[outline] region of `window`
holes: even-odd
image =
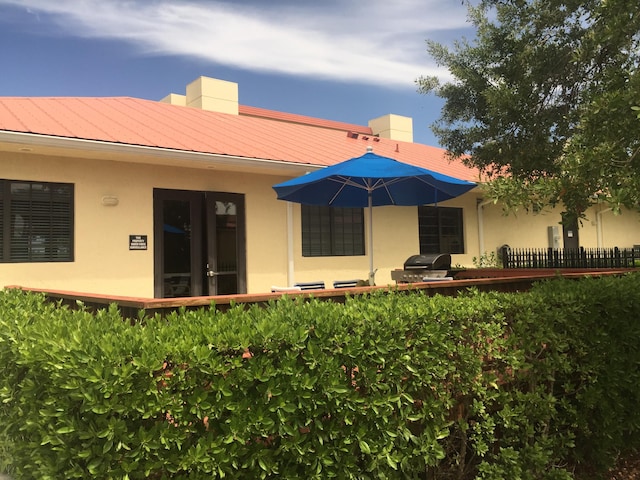
[[[302,205],[302,253],[305,257],[328,256],[353,256],[365,254],[364,243],[364,231],[363,210],[359,208],[346,208]]]
[[[461,208],[440,207],[428,206],[420,206],[418,209],[419,223],[419,233],[420,253],[425,254],[440,253],[457,254],[464,253],[463,217]]]
[[[0,180],[0,262],[61,262],[73,260],[73,184],[54,183],[8,180]]]

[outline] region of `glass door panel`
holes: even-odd
[[[160,298],[185,297],[203,295],[203,282],[204,270],[202,252],[202,194],[197,192],[154,189],[154,296]]]
[[[207,226],[209,245],[208,269],[209,289],[219,295],[239,293],[246,292],[244,277],[244,235],[243,196],[235,194],[227,194],[211,192],[207,194]]]
[[[191,266],[191,210],[189,201],[181,200],[164,200],[163,207],[163,237],[164,249],[163,253],[164,273],[164,297],[179,297],[191,295],[191,281],[192,277]]]

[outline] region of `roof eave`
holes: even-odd
[[[321,166],[310,164],[280,160],[244,157],[241,156],[182,150],[159,147],[118,143],[94,140],[9,131],[0,131],[0,143],[15,144],[21,152],[28,148],[31,153],[37,154],[37,148],[44,148],[77,153],[84,152],[87,158],[104,158],[107,154],[109,160],[185,167],[230,170],[254,170],[274,174],[298,174],[321,168]]]

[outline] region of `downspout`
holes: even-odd
[[[479,253],[478,259],[485,253],[484,232],[483,207],[494,202],[491,200],[486,200],[478,199],[477,208],[478,239]]]
[[[294,256],[294,246],[293,223],[293,202],[286,202],[287,204],[287,275],[287,286],[293,286],[295,283]]]
[[[597,244],[597,248],[603,248],[603,242],[602,219],[602,214],[612,210],[610,207],[603,210],[596,212],[596,222]]]

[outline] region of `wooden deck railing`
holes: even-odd
[[[459,271],[453,280],[407,284],[342,288],[333,288],[285,293],[275,292],[211,296],[170,298],[146,298],[97,294],[93,293],[11,286],[5,287],[44,293],[51,301],[59,301],[71,308],[77,308],[79,303],[92,310],[106,307],[115,303],[125,318],[136,318],[142,310],[146,315],[163,314],[183,308],[190,309],[208,307],[223,311],[237,304],[253,304],[264,305],[285,295],[307,298],[313,297],[321,300],[343,302],[348,295],[357,295],[378,290],[408,292],[420,290],[429,295],[437,294],[454,296],[470,288],[485,291],[517,292],[529,290],[535,282],[559,276],[576,279],[586,276],[620,276],[632,270],[622,268],[597,270],[581,269],[535,269],[472,269]]]

